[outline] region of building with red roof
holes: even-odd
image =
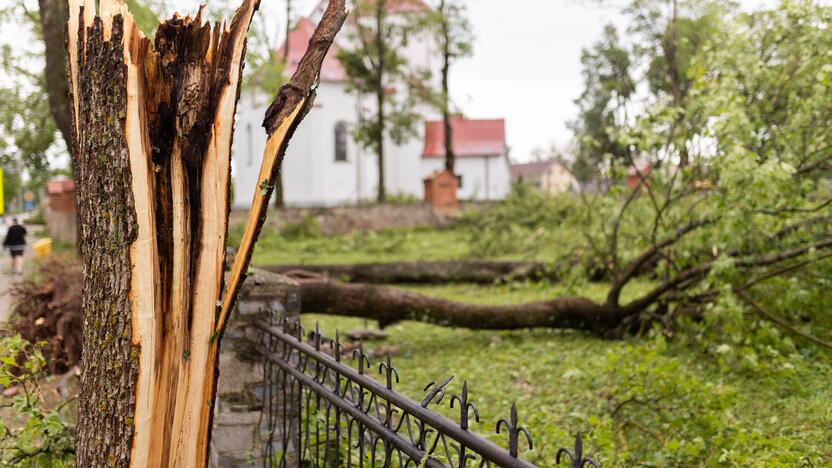
[[[348,87],[345,68],[338,58],[339,51],[354,47],[356,23],[348,21],[336,38],[323,63],[315,104],[293,137],[283,163],[284,198],[287,204],[297,206],[328,206],[374,199],[377,192],[378,162],[374,151],[365,149],[354,141],[353,132],[361,119],[373,110],[374,99],[354,94]],[[506,155],[505,123],[502,119],[476,120],[460,118],[454,119],[454,144],[458,158],[455,170],[461,181],[459,197],[470,199],[499,199],[508,192],[510,185]],[[436,110],[425,105],[413,109],[426,120],[418,136],[402,144],[385,140],[385,186],[389,194],[406,194],[422,198],[424,193],[423,179],[444,166],[443,128]],[[242,95],[238,105],[232,153],[233,160],[234,208],[247,208],[257,187],[261,157],[265,143],[265,133],[261,127],[263,116],[273,96],[258,92],[247,92]],[[275,54],[281,61],[286,56],[285,75],[293,74],[307,47],[315,27],[327,4],[323,0],[309,16],[299,19]],[[406,49],[399,51],[414,71],[435,70],[441,59],[430,31],[422,31],[411,36]],[[424,0],[386,0],[387,9],[394,22],[399,15],[419,15],[432,11]],[[434,73],[432,88],[438,88],[438,74]]]

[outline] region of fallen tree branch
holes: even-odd
[[[760,304],[753,299],[746,291],[737,291],[737,296],[750,306],[760,315],[784,329],[793,335],[801,337],[816,344],[824,347],[828,349],[832,349],[832,343],[828,342],[809,334],[797,329],[783,319],[771,313]]]
[[[484,330],[535,328],[539,327],[572,329],[589,331],[602,336],[609,336],[621,323],[624,317],[617,311],[583,297],[572,296],[516,305],[476,305],[432,297],[401,289],[365,284],[343,284],[327,279],[300,279],[301,313],[318,313],[356,317],[378,320],[381,327],[405,320],[410,320],[445,326]]]
[[[382,284],[395,284],[400,283],[425,284],[466,283],[488,284],[505,280],[538,280],[547,279],[551,281],[558,281],[561,276],[556,266],[542,262],[502,261],[432,261],[379,263],[302,265],[275,265],[259,267],[268,271],[284,274],[292,272],[303,271],[327,276],[344,282]]]

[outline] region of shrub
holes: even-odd
[[[47,375],[46,360],[41,351],[42,343],[32,344],[17,335],[0,339],[0,385],[5,388],[17,387],[19,391],[16,396],[3,398],[2,405],[8,410],[0,421],[0,465],[14,467],[54,467],[73,466],[74,444],[72,434],[61,413],[62,405],[49,409],[42,398],[38,382]]]
[[[574,246],[573,240],[563,236],[564,232],[558,228],[565,223],[575,223],[580,209],[578,200],[571,194],[550,195],[530,185],[519,183],[514,185],[510,194],[505,200],[486,210],[472,210],[464,213],[460,220],[460,224],[467,232],[472,252],[482,255],[522,254],[532,256],[542,251],[555,250],[560,253]]]

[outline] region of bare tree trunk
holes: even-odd
[[[378,71],[376,91],[376,100],[377,107],[375,136],[378,167],[378,179],[377,200],[380,204],[386,201],[384,154],[385,112],[384,108],[386,96],[384,86],[385,56],[383,31],[386,0],[379,0],[376,6],[376,39],[375,37],[378,65]]]
[[[443,62],[442,71],[442,105],[444,133],[445,159],[445,168],[453,174],[455,163],[455,156],[452,141],[452,132],[450,108],[449,86],[450,52],[450,43],[448,19],[446,15],[445,6],[445,0],[441,0],[439,8],[443,16],[441,27],[443,42]]]
[[[101,0],[98,17],[93,0],[70,0],[67,33],[68,64],[74,132],[73,149],[78,194],[84,283],[81,303],[84,316],[84,351],[76,453],[78,466],[205,466],[217,373],[217,353],[225,323],[247,268],[278,166],[289,138],[314,98],[312,89],[326,51],[346,14],[343,0],[332,0],[310,44],[310,49],[289,85],[282,87],[264,122],[269,136],[261,172],[261,188],[256,192],[241,254],[237,258],[226,290],[223,286],[230,186],[230,148],[248,28],[258,0],[244,0],[227,27],[203,22],[200,13],[195,18],[178,16],[160,25],[153,44],[141,34],[123,3]]]
[[[69,92],[66,77],[65,46],[66,22],[67,16],[65,0],[38,0],[41,26],[44,40],[45,56],[44,87],[47,93],[51,114],[66,144],[67,149],[70,153],[73,149],[72,136],[72,119],[69,103]]]

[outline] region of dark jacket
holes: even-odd
[[[25,236],[27,233],[26,229],[21,225],[17,224],[9,227],[3,244],[4,247],[11,246],[18,246],[26,244]]]

